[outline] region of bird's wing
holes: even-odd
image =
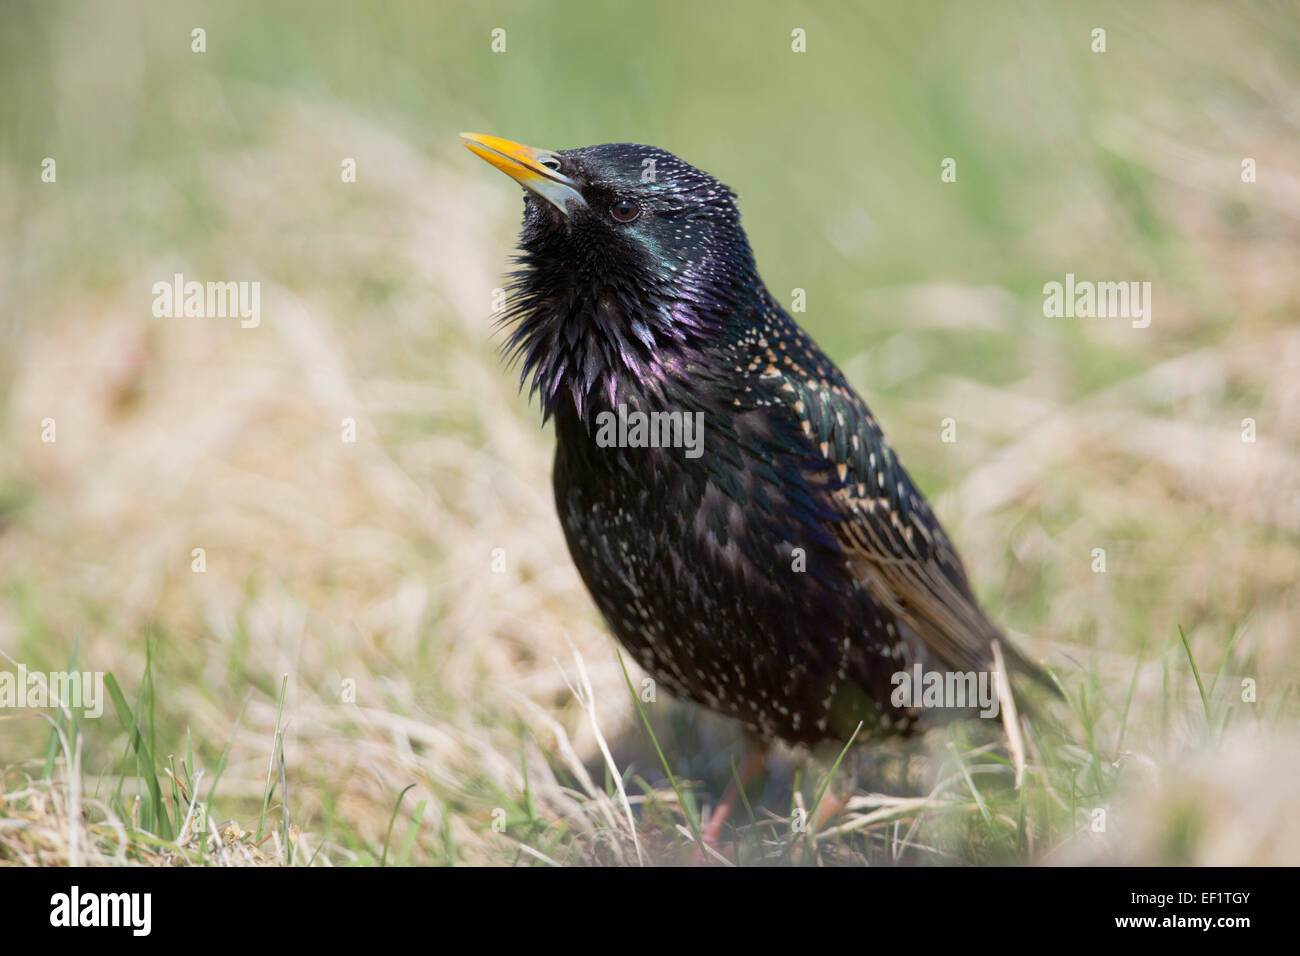
[[[787,367],[773,391],[794,411],[806,438],[808,472],[830,472],[818,483],[828,490],[838,520],[833,529],[855,570],[879,602],[912,630],[940,661],[957,670],[981,670],[992,666],[991,642],[1003,636],[978,605],[961,560],[934,513],[896,457],[870,411],[833,366],[819,362],[815,370]],[[1006,656],[1031,674],[1038,670],[1008,646]]]

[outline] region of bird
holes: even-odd
[[[799,745],[914,732],[924,717],[915,699],[899,700],[897,674],[916,671],[989,672],[998,647],[1011,668],[1047,684],[1045,672],[1015,648],[981,607],[957,549],[854,386],[762,282],[731,188],[664,149],[627,142],[549,151],[482,134],[464,133],[463,145],[524,187],[523,221],[508,302],[501,317],[505,354],[556,433],[552,490],[571,559],[615,638],[649,675],[673,694],[740,722],[760,741]]]

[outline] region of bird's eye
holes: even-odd
[[[621,223],[627,223],[636,219],[640,212],[640,206],[634,201],[627,199],[623,199],[617,201],[610,206],[610,215],[617,221]]]
[[[541,165],[555,172],[559,172],[561,165],[558,159],[548,157],[539,161]]]

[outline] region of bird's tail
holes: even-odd
[[[1011,675],[1029,678],[1036,685],[1049,691],[1058,700],[1063,696],[1057,682],[1047,669],[1027,657],[1000,633],[997,638],[1003,658]]]

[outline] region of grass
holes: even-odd
[[[0,861],[163,865],[563,865],[685,862],[744,748],[733,727],[665,697],[643,700],[572,569],[550,500],[550,438],[497,361],[489,311],[517,228],[518,195],[455,144],[459,129],[480,129],[552,147],[631,138],[671,147],[736,186],[761,270],[779,300],[807,291],[806,324],[864,394],[964,553],[981,598],[1031,656],[1050,665],[1065,699],[1021,716],[1026,761],[1021,785],[1000,727],[954,726],[914,739],[773,755],[728,825],[728,858],[746,865],[1134,862],[1296,862],[1297,622],[1300,618],[1300,365],[1296,127],[1299,62],[1295,11],[1249,4],[1228,14],[1174,4],[1029,11],[1019,5],[804,9],[809,53],[788,54],[789,15],[776,9],[694,8],[685,30],[670,3],[646,19],[639,9],[393,6],[372,17],[296,4],[176,4],[158,12],[19,2],[0,15],[7,111],[0,128],[0,468],[0,651],[31,669],[105,672],[105,713],[0,710]],[[152,317],[149,287],[179,270],[194,278],[262,281],[263,325]],[[1154,324],[1043,318],[1042,285],[1066,274],[1153,282]],[[1108,26],[1110,51],[1094,56],[1084,42],[1094,21]],[[493,58],[487,31],[505,24],[511,52]],[[575,649],[584,663],[581,702],[567,684]],[[189,30],[206,25],[208,53],[189,53]],[[58,158],[58,184],[39,182],[42,157]],[[958,183],[938,181],[942,157],[958,158]],[[358,158],[358,182],[338,181],[344,156]],[[1240,182],[1244,155],[1258,160],[1258,182]]]
[[[1022,786],[1014,786],[1015,767],[999,740],[974,740],[969,726],[955,725],[924,746],[891,745],[894,760],[923,765],[926,789],[907,793],[916,781],[915,768],[854,768],[852,784],[843,772],[860,752],[842,745],[811,790],[794,774],[787,813],[743,799],[747,823],[729,823],[722,853],[707,854],[716,863],[829,865],[966,862],[1078,862],[1110,858],[1107,817],[1123,793],[1124,762],[1152,755],[1098,746],[1103,720],[1118,718],[1120,739],[1128,728],[1125,712],[1090,704],[1085,686],[1067,701],[1079,732],[1040,732],[1028,718],[1023,725],[1033,756]],[[218,779],[203,804],[197,800],[201,778],[189,740],[184,760],[157,758],[152,697],[145,695],[133,710],[111,674],[106,681],[129,745],[120,776],[85,775],[80,750],[70,742],[84,735],[77,714],[65,708],[49,723],[61,756],[15,788],[21,766],[6,772],[0,852],[10,862],[169,865],[395,865],[458,861],[453,846],[444,860],[419,860],[415,851],[427,834],[428,799],[420,799],[408,816],[401,811],[410,783],[395,796],[381,845],[361,853],[291,825],[289,803],[274,797],[286,793],[287,771],[278,746],[270,754],[255,829],[213,819]],[[628,766],[598,786],[567,744],[548,762],[549,784],[572,797],[569,817],[554,820],[540,810],[523,761],[524,783],[500,828],[475,824],[478,835],[495,843],[502,863],[537,864],[687,862],[700,837],[696,790],[710,791],[708,782],[679,779],[628,677],[627,691],[669,784],[665,790],[648,782]],[[1190,653],[1181,681],[1205,706],[1208,740],[1197,749],[1200,756],[1267,749],[1267,734],[1229,735],[1226,728],[1233,706],[1204,689]],[[1184,791],[1174,819],[1145,821],[1171,828],[1183,854],[1194,858],[1199,809]],[[828,822],[818,812],[831,788],[845,793],[842,809]],[[864,776],[873,783],[893,782],[895,793],[876,792],[854,785]],[[640,792],[629,798],[622,789],[630,782]],[[281,709],[277,706],[275,741],[279,742]],[[279,813],[281,826],[267,826]]]

